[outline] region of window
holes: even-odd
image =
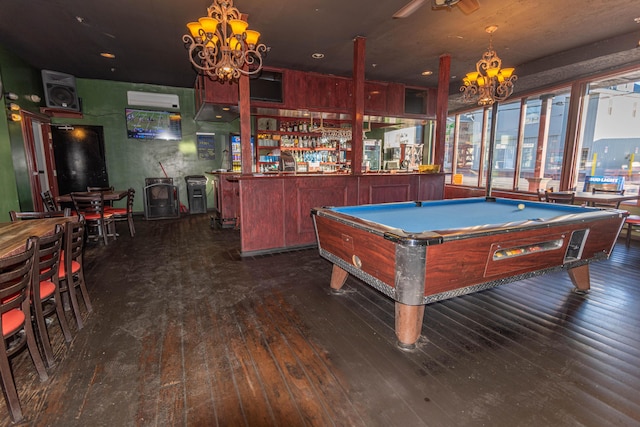
[[[497,110],[496,139],[494,146],[492,172],[492,187],[496,189],[526,191],[534,192],[550,187],[559,188],[559,183],[563,160],[570,92],[568,87],[551,92],[527,98],[524,103],[518,98],[499,105]],[[490,127],[492,108],[482,108],[453,116],[448,118],[446,153],[448,171],[461,176],[463,185],[486,186],[486,174],[489,150]],[[455,171],[451,162],[454,151],[456,160]],[[458,120],[458,126],[453,126],[454,120]]]
[[[484,109],[479,109],[471,112],[460,115],[459,134],[457,149],[456,173],[462,175],[462,182],[464,185],[475,186],[479,186],[479,177],[484,166],[484,161],[481,163],[483,148],[488,138],[487,128],[487,124],[484,118]]]
[[[577,161],[578,175],[577,190],[583,190],[586,176],[608,176],[623,177],[625,181],[625,194],[637,194],[640,186],[640,117],[634,114],[640,97],[640,72],[636,71],[631,73],[610,77],[589,83],[582,116],[583,120],[580,147],[582,158]]]
[[[518,147],[518,135],[520,111],[520,101],[516,100],[505,104],[498,105],[496,136],[494,146],[492,181],[492,187],[502,189],[513,190],[514,177]]]

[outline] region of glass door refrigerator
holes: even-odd
[[[241,140],[239,134],[230,134],[230,145],[231,171],[236,172],[242,172],[242,159]],[[254,153],[254,139],[255,138],[251,137],[251,153]],[[252,170],[255,171],[255,158],[252,158]]]
[[[365,164],[365,168],[371,171],[379,171],[381,168],[381,141],[369,139],[363,141],[364,145],[364,156],[363,160]]]

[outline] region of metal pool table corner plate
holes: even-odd
[[[393,299],[396,304],[396,335],[402,348],[411,348],[420,336],[425,304],[489,288],[560,269],[567,269],[575,287],[586,292],[590,286],[588,263],[594,260],[609,258],[627,213],[619,210],[608,210],[525,201],[525,209],[518,209],[519,200],[487,198],[473,198],[420,202],[410,202],[344,207],[314,208],[312,212],[320,255],[334,264],[330,287],[336,291],[342,287],[349,273]]]

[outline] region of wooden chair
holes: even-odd
[[[0,375],[2,380],[4,394],[11,418],[16,423],[23,418],[21,407],[9,358],[27,346],[36,369],[42,381],[48,378],[45,366],[39,353],[31,321],[30,296],[32,276],[35,259],[35,246],[36,236],[27,240],[25,250],[20,254],[0,259],[0,328],[2,332],[3,342],[0,346]]]
[[[546,202],[547,201],[546,196],[546,190],[539,189],[537,192],[538,201],[542,202]]]
[[[627,227],[626,242],[625,241],[626,247],[630,247],[631,240],[633,228],[636,227],[640,227],[640,215],[630,215],[626,218],[625,223]]]
[[[113,215],[105,211],[103,192],[87,193],[78,193],[72,192],[71,197],[77,214],[84,216],[87,225],[88,237],[97,239],[102,238],[105,245],[108,245],[108,237],[115,237],[115,232],[113,229]],[[95,234],[88,231],[91,229],[96,230]]]
[[[85,282],[83,264],[84,233],[86,225],[83,217],[79,216],[76,220],[70,220],[65,225],[63,258],[58,269],[59,290],[62,295],[68,295],[79,330],[83,328],[83,323],[77,295],[78,290],[81,293],[88,313],[93,311],[91,303]]]
[[[45,191],[41,193],[41,197],[43,202],[44,208],[47,211],[55,211],[59,210],[59,208],[52,195],[50,191],[48,190]]]
[[[32,312],[37,333],[45,362],[49,368],[56,364],[49,337],[46,318],[55,312],[66,342],[70,342],[72,338],[63,308],[59,286],[59,279],[58,275],[63,243],[64,229],[60,224],[56,226],[53,234],[41,237],[36,241],[35,248],[36,253],[32,278]]]
[[[113,215],[114,221],[127,221],[131,238],[135,236],[135,229],[133,219],[133,204],[135,195],[135,191],[132,187],[128,189],[126,207],[124,208],[118,208],[112,207],[106,210]]]
[[[610,190],[593,187],[592,190],[592,194],[596,194],[601,193],[609,194],[624,195],[625,189],[619,190]],[[597,207],[612,208],[619,209],[621,201],[616,201],[618,202],[606,203],[596,202],[592,203],[592,206]]]
[[[107,187],[105,187],[87,186],[87,192],[111,192],[115,191],[113,186]],[[113,204],[109,201],[105,201],[104,204],[105,208],[109,207]]]
[[[20,220],[27,220],[48,218],[59,217],[71,217],[71,208],[66,208],[63,210],[52,211],[42,212],[21,212],[11,211],[9,212],[10,218],[12,222]]]
[[[562,193],[558,192],[546,191],[545,194],[546,201],[550,203],[567,204],[573,204],[575,197],[575,192],[570,192]]]

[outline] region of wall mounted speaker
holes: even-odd
[[[77,95],[75,77],[71,75],[63,73],[47,70],[42,70],[42,75],[46,106],[52,108],[80,111],[80,103]]]

